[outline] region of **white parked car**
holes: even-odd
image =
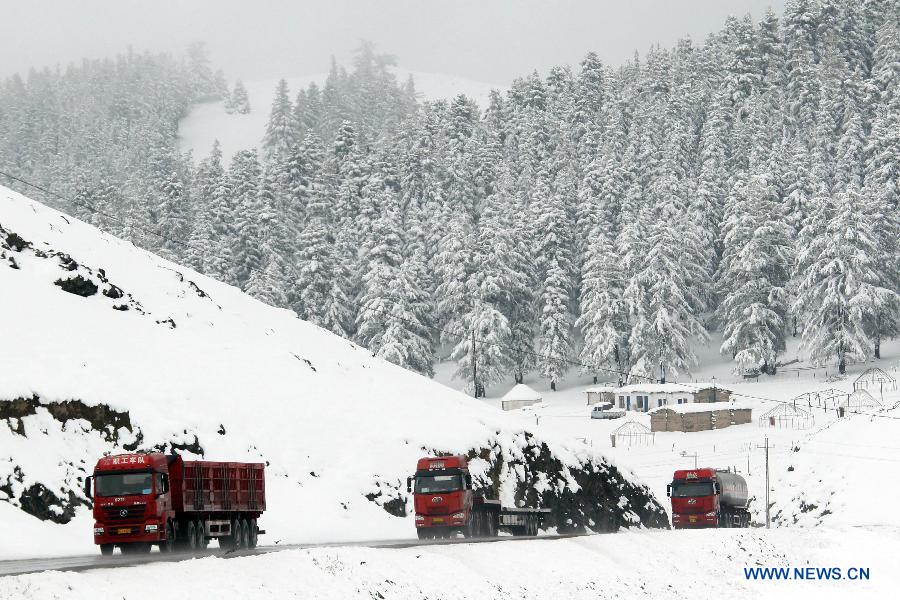
[[[614,406],[612,403],[598,403],[592,407],[591,414],[591,419],[615,419],[625,416],[625,411],[621,410],[613,410]]]

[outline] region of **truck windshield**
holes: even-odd
[[[441,493],[453,491],[461,489],[461,475],[452,475],[418,476],[415,479],[415,493]]]
[[[697,482],[695,483],[675,483],[672,487],[672,497],[693,497],[708,496],[713,494],[712,482]]]
[[[152,493],[152,473],[148,472],[142,472],[130,473],[125,472],[121,473],[102,474],[95,477],[95,495],[102,497],[137,495],[144,495]]]

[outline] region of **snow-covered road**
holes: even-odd
[[[95,598],[98,589],[107,597],[134,599],[152,597],[281,598],[383,598],[387,599],[538,598],[755,598],[883,598],[900,584],[900,570],[895,568],[900,542],[897,527],[870,527],[673,531],[635,531],[553,540],[520,539],[513,543],[426,545],[401,548],[337,547],[300,549],[229,559],[210,557],[122,569],[99,568],[83,572],[50,572],[0,578],[0,597],[10,599]],[[793,579],[776,581],[747,578],[744,570],[759,567],[789,567]],[[805,573],[807,568],[841,568],[841,580],[796,580],[793,575],[796,568]],[[869,580],[849,580],[850,568],[868,568]]]
[[[586,533],[584,534],[543,534],[536,538],[502,536],[494,538],[468,539],[462,538],[431,540],[403,539],[370,540],[353,542],[312,543],[300,544],[266,545],[250,550],[224,550],[220,548],[211,548],[194,555],[183,553],[154,553],[143,555],[125,555],[117,554],[111,557],[102,557],[98,553],[86,555],[58,556],[5,560],[0,560],[0,577],[52,571],[85,571],[93,569],[103,569],[138,566],[159,563],[169,563],[209,557],[229,559],[267,554],[281,551],[320,548],[356,547],[390,549],[443,545],[559,540],[600,534]]]

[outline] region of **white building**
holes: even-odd
[[[664,406],[687,403],[696,401],[696,396],[699,386],[690,386],[674,383],[659,384],[655,383],[644,383],[640,384],[632,384],[615,389],[616,405],[619,409],[647,412],[652,409]]]
[[[536,404],[542,402],[542,395],[525,384],[517,384],[502,397],[502,410],[512,410]]]

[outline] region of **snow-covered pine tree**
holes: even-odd
[[[233,236],[226,240],[232,247],[232,262],[230,272],[230,282],[244,290],[253,272],[262,268],[263,260],[259,244],[260,236],[259,228],[261,209],[259,190],[261,167],[256,149],[239,151],[232,160],[228,175],[230,196],[234,206]]]
[[[723,354],[729,355],[735,360],[737,372],[757,369],[764,373],[775,374],[778,355],[786,349],[786,320],[788,301],[785,287],[789,278],[792,230],[783,220],[780,211],[780,198],[771,165],[758,152],[751,159],[751,171],[747,183],[740,183],[735,191],[738,196],[729,219],[732,224],[724,241],[725,253],[728,257],[725,271],[719,274],[719,293],[722,301],[717,311],[724,330],[724,339],[721,349]]]
[[[630,330],[623,297],[625,274],[616,251],[615,240],[608,227],[600,223],[590,234],[587,247],[586,257],[582,270],[582,283],[580,301],[580,314],[576,322],[585,341],[578,360],[594,369],[608,367],[625,372],[630,367],[628,341]]]
[[[262,146],[266,159],[273,160],[277,157],[284,156],[296,145],[300,137],[300,128],[295,116],[292,103],[290,99],[286,80],[282,79],[277,84],[269,119],[267,124]]]
[[[287,243],[285,227],[278,210],[277,191],[277,180],[278,176],[274,167],[266,166],[261,173],[257,194],[257,201],[254,207],[257,221],[254,225],[258,236],[259,266],[251,271],[245,285],[245,291],[263,302],[275,307],[286,307],[290,275],[286,264],[284,249]]]
[[[576,193],[574,175],[570,168],[563,167],[556,175],[553,181],[549,181],[551,174],[544,172],[538,174],[533,207],[538,247],[535,254],[539,262],[538,266],[541,282],[539,299],[540,305],[537,366],[543,376],[550,380],[551,389],[556,390],[556,384],[569,369],[574,354],[573,333],[572,297],[574,290],[574,269],[572,253],[574,225],[570,206],[574,206]]]
[[[353,330],[352,324],[353,318],[348,293],[352,288],[349,271],[345,266],[346,257],[340,254],[340,249],[336,244],[337,230],[339,226],[334,208],[336,203],[336,181],[322,172],[310,182],[306,224],[299,236],[296,246],[296,276],[291,293],[293,308],[300,317],[343,337],[349,337]]]
[[[801,317],[803,338],[801,347],[809,351],[811,360],[821,363],[834,360],[841,374],[845,373],[848,360],[866,360],[872,354],[872,342],[866,331],[867,320],[873,312],[873,302],[882,292],[879,261],[882,257],[870,214],[859,209],[864,202],[856,183],[852,183],[834,199],[827,191],[816,198],[816,212],[801,233],[796,272],[799,280],[795,309]]]
[[[236,80],[231,96],[231,105],[233,113],[242,114],[249,114],[251,111],[251,107],[248,94],[246,88],[241,80]]]

